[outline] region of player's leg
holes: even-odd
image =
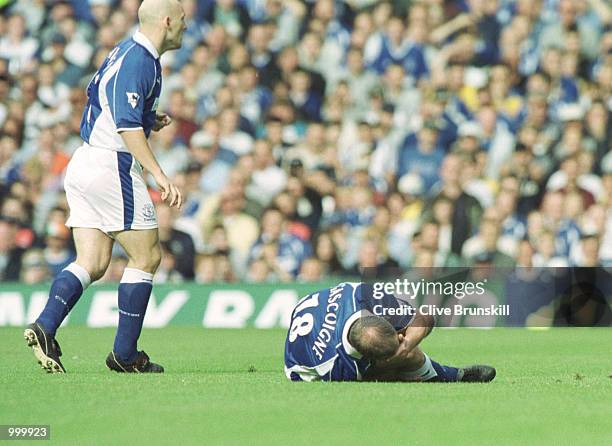
[[[126,251],[129,260],[119,286],[118,304],[119,310],[119,322],[113,350],[107,359],[107,364],[111,369],[119,371],[132,371],[124,370],[128,364],[132,367],[137,363],[145,361],[148,365],[148,357],[144,358],[137,350],[137,341],[140,335],[149,299],[151,294],[153,276],[159,265],[161,258],[158,233],[157,229],[149,229],[145,230],[128,230],[116,234],[116,239]],[[149,371],[163,371],[163,367],[161,370],[146,370]]]
[[[427,317],[418,313],[404,330],[398,334],[400,345],[395,355],[390,359],[376,362],[368,371],[367,376],[368,380],[385,381],[416,381],[439,382],[454,382],[458,381],[475,382],[486,382],[492,380],[495,376],[495,369],[487,366],[476,366],[461,368],[443,365],[433,360],[418,347],[420,343],[433,329],[435,324],[433,318]]]
[[[110,261],[113,241],[109,236],[100,230],[89,228],[74,228],[73,235],[77,252],[77,259],[58,274],[51,286],[47,303],[37,320],[26,328],[24,335],[28,343],[32,347],[37,358],[42,367],[51,372],[64,372],[65,370],[59,358],[61,351],[55,337],[56,331],[91,282],[98,280],[105,272]]]
[[[57,329],[90,283],[99,279],[105,272],[110,261],[113,241],[108,235],[98,229],[86,228],[74,228],[73,233],[77,255],[76,260],[59,273],[51,287],[47,304],[36,322],[41,324],[49,335],[54,336]]]
[[[423,331],[428,334],[432,331],[435,325],[435,319],[419,314],[412,320],[410,325],[400,335],[400,350],[390,361],[389,367],[394,367],[402,381],[450,382],[487,382],[494,379],[496,372],[494,368],[489,366],[477,365],[464,368],[454,367],[438,363],[422,352],[418,346],[423,338]]]
[[[455,367],[446,366],[438,363],[430,358],[418,347],[423,339],[431,333],[435,326],[435,319],[431,316],[417,312],[408,325],[399,335],[400,341],[400,348],[397,354],[391,360],[389,366],[395,368],[403,380],[414,381],[435,381],[450,382],[457,381],[460,377],[460,370]]]
[[[440,364],[430,358],[417,347],[406,357],[385,362],[378,362],[371,367],[366,374],[363,380],[370,381],[376,381],[395,382],[399,381],[408,382],[488,382],[494,379],[497,371],[492,367],[484,365],[476,365],[463,368],[458,368]]]
[[[400,358],[395,358],[385,361],[377,361],[369,368],[363,379],[367,381],[420,381],[414,372],[421,368],[425,361],[424,354],[417,346],[408,355]]]
[[[395,357],[387,361],[377,361],[368,371],[367,376],[367,380],[374,381],[416,381],[449,382],[458,381],[460,369],[453,367],[442,365],[430,359],[419,347],[415,347],[407,354],[400,357]]]
[[[64,187],[70,211],[70,215],[66,225],[73,228],[73,236],[77,253],[77,259],[57,276],[51,288],[48,303],[37,321],[52,336],[89,283],[98,279],[103,275],[110,261],[113,241],[102,229],[105,221],[111,218],[103,204],[116,201],[108,199],[108,191],[115,182],[109,180],[115,169],[110,167],[114,155],[111,151],[92,150],[81,146],[75,152],[68,165],[64,182]]]

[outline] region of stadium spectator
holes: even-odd
[[[161,268],[168,273],[175,271],[179,274],[182,279],[190,280],[194,279],[195,245],[190,235],[173,227],[175,209],[170,208],[165,202],[160,201],[156,206],[158,223],[159,237],[162,247],[172,256],[172,266],[162,263]],[[154,212],[152,209],[148,211]]]
[[[40,43],[33,37],[29,37],[25,34],[27,32],[25,19],[23,15],[15,14],[9,17],[5,25],[6,33],[0,40],[0,57],[9,60],[8,69],[11,75],[15,76],[27,71],[34,62],[34,56],[39,47]]]
[[[173,249],[173,245],[168,242],[164,242],[160,240],[162,256],[162,260],[158,269],[155,274],[153,279],[154,283],[179,283],[183,281],[184,277],[177,269],[177,256]]]
[[[212,283],[217,281],[217,276],[214,256],[209,254],[202,254],[197,256],[196,263],[195,281],[198,283]]]
[[[61,210],[53,212],[59,214],[59,218],[54,218],[50,215],[50,220],[47,224],[45,231],[46,235],[44,242],[46,246],[43,252],[45,260],[50,271],[53,277],[63,270],[68,265],[75,260],[76,254],[70,246],[69,231],[64,224],[66,220],[64,211]]]
[[[357,262],[355,266],[351,269],[346,271],[347,275],[365,278],[378,278],[391,277],[397,273],[398,264],[388,257],[384,249],[384,244],[379,240],[371,238],[366,238],[360,245]]]
[[[323,276],[323,267],[322,262],[318,259],[314,257],[311,257],[304,260],[300,268],[300,271],[297,277],[297,280],[303,282],[318,282],[322,280]]]
[[[288,231],[287,222],[286,218],[280,210],[276,208],[267,208],[261,216],[261,232],[258,238],[253,245],[250,251],[249,258],[251,261],[255,259],[264,259],[275,274],[282,280],[288,280],[297,276],[303,261],[309,256],[311,249],[310,244],[302,240]]]
[[[479,229],[479,233],[467,240],[463,246],[462,257],[469,259],[476,264],[479,263],[489,263],[499,267],[512,267],[514,264],[513,258],[510,254],[515,254],[510,252],[515,246],[509,248],[505,245],[504,240],[501,236],[502,232],[498,216],[493,211],[490,216],[483,219]]]
[[[272,148],[270,144],[267,140],[260,139],[255,142],[253,148],[253,170],[250,183],[247,187],[246,193],[263,206],[269,205],[273,198],[279,194],[284,189],[287,182],[287,175],[284,170],[277,166],[273,157]]]
[[[52,276],[44,257],[44,253],[39,249],[32,249],[25,253],[22,260],[22,264],[20,280],[25,284],[29,285],[33,285],[48,282]]]
[[[15,281],[19,280],[22,263],[23,250],[16,245],[16,237],[17,227],[16,222],[5,218],[5,219],[0,220],[0,272],[1,276],[4,281]]]

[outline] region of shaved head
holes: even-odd
[[[183,34],[186,28],[184,10],[179,0],[144,0],[138,10],[138,14],[140,25],[140,31],[150,39],[161,54],[168,50],[179,49],[182,43]]]
[[[349,343],[360,353],[366,358],[372,360],[382,360],[387,359],[394,355],[399,346],[399,341],[397,333],[393,327],[388,321],[381,317],[375,316],[365,316],[358,319],[349,329]]]
[[[143,0],[138,12],[139,21],[142,27],[143,26],[154,24],[165,17],[171,17],[180,16],[182,9],[179,0]]]

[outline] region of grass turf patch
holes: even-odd
[[[612,399],[611,329],[554,329],[543,331],[516,329],[475,330],[471,329],[435,330],[422,344],[423,350],[439,362],[450,365],[489,364],[497,368],[498,376],[491,384],[361,383],[290,383],[283,375],[284,330],[214,330],[191,327],[174,327],[144,331],[139,345],[166,367],[165,375],[121,375],[107,371],[103,362],[113,343],[114,330],[67,327],[59,331],[67,375],[47,375],[40,369],[21,337],[22,329],[0,328],[0,424],[51,424],[52,443],[71,444],[290,444],[518,444],[612,445],[611,403]]]

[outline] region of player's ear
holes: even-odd
[[[398,333],[398,339],[400,343],[402,343],[404,339],[404,335],[402,333]]]

